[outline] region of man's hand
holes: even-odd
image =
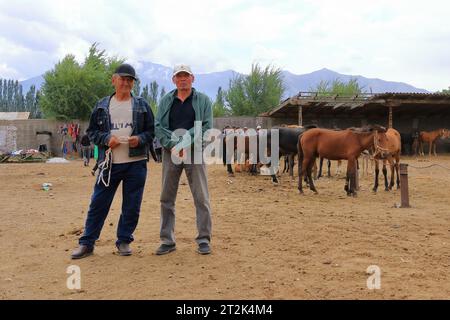
[[[116,148],[116,147],[121,144],[120,143],[119,139],[115,136],[111,136],[110,140],[109,141],[108,146],[112,149]]]
[[[131,148],[136,148],[139,144],[139,137],[137,136],[132,136],[128,138],[128,141]]]
[[[182,149],[181,150],[177,152],[174,146],[171,150],[172,155],[173,155],[181,160],[185,160],[186,154],[186,150]]]

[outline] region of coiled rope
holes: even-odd
[[[111,174],[112,160],[112,149],[107,149],[105,155],[105,160],[98,165],[99,171],[98,177],[97,180],[97,184],[103,183],[105,187],[109,187],[110,183]],[[104,174],[107,170],[107,181],[105,181],[104,176]]]

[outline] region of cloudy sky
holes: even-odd
[[[110,54],[126,58],[129,62],[148,61],[169,66],[181,62],[190,63],[197,74],[232,69],[239,72],[248,73],[252,63],[271,64],[296,74],[302,74],[325,68],[342,73],[403,82],[432,91],[450,87],[450,3],[446,0],[394,0],[342,0],[338,1],[318,0],[282,0],[231,0],[159,1],[73,0],[69,1],[43,0],[0,0],[0,78],[15,78],[21,80],[43,74],[67,54],[72,53],[82,62],[91,43],[96,42]]]

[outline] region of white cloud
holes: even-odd
[[[450,5],[444,0],[415,1],[397,0],[360,1],[354,0],[333,1],[329,0],[247,1],[215,1],[201,0],[188,2],[171,0],[151,1],[62,1],[50,0],[13,2],[5,0],[0,0],[0,64],[16,72],[17,77],[23,78],[35,76],[47,70],[68,53],[73,53],[81,62],[91,43],[96,42],[110,54],[125,57],[130,61],[150,61],[170,66],[181,61],[191,64],[196,72],[210,72],[231,69],[241,72],[248,72],[253,62],[270,63],[297,74],[309,72],[325,67],[340,72],[405,82],[430,90],[446,88],[450,83],[450,28],[447,21],[450,14]],[[7,74],[4,67],[0,71],[0,76]]]
[[[16,70],[12,68],[11,68],[5,64],[0,64],[0,76],[1,74],[0,80],[3,76],[4,79],[18,79],[19,77],[19,72]]]

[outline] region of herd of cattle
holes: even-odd
[[[423,149],[425,144],[429,143],[429,156],[433,151],[436,156],[436,142],[440,139],[445,139],[450,137],[449,129],[439,129],[429,132],[424,131],[411,134],[400,134],[397,130],[376,125],[371,125],[359,128],[350,128],[343,130],[335,130],[320,128],[314,125],[306,126],[283,126],[272,128],[277,130],[278,144],[278,159],[285,156],[285,171],[289,169],[289,174],[293,178],[294,158],[298,157],[298,191],[303,194],[303,179],[313,192],[318,193],[314,184],[313,173],[317,171],[316,158],[320,158],[320,168],[318,177],[321,177],[323,159],[328,159],[328,168],[330,168],[330,160],[337,160],[339,165],[341,160],[347,160],[346,180],[344,189],[349,196],[357,194],[357,174],[360,165],[358,159],[372,159],[375,164],[375,180],[373,191],[376,192],[378,187],[379,161],[383,162],[382,170],[385,182],[385,191],[391,190],[395,184],[394,179],[394,172],[397,176],[396,183],[398,189],[400,185],[399,172],[400,156],[402,152],[402,146],[406,146],[408,153],[419,150],[420,154],[424,156]],[[246,170],[253,174],[257,174],[261,167],[260,157],[261,151],[270,157],[272,153],[272,140],[273,130],[260,130],[259,125],[256,131],[233,127],[228,126],[223,129],[222,150],[223,163],[227,166],[228,175],[234,175],[232,164],[235,164],[235,171],[242,171]],[[269,164],[269,170],[273,183],[278,184],[277,171]],[[252,138],[256,139],[257,150],[250,148]],[[389,183],[387,176],[387,166],[389,162],[391,178]],[[259,144],[259,138],[265,134],[265,142]]]

